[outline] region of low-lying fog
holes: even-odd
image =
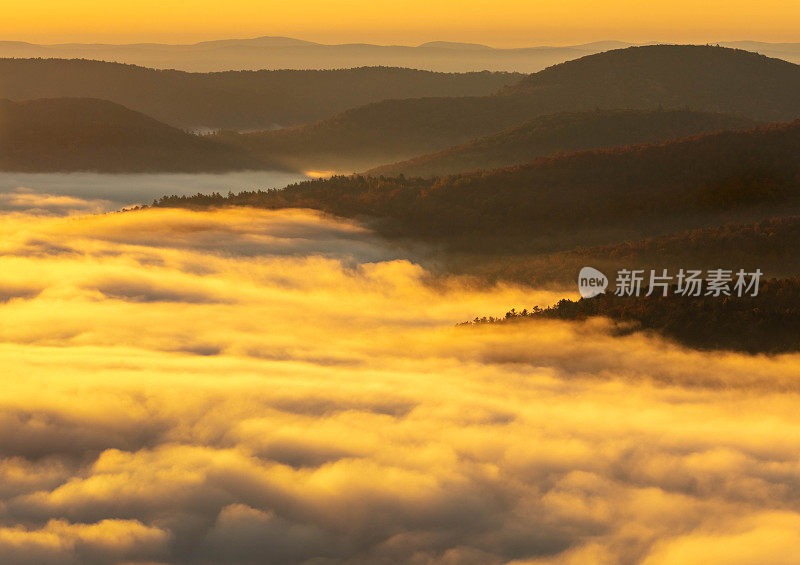
[[[84,172],[70,173],[20,173],[0,172],[0,211],[30,212],[39,214],[62,215],[77,213],[95,213],[113,210],[137,204],[148,204],[160,196],[175,194],[182,195],[217,192],[225,194],[230,190],[234,192],[257,189],[279,188],[308,178],[298,174],[270,171],[239,171],[216,174],[160,173],[126,174],[111,174]]]
[[[329,221],[309,212],[237,210],[205,213],[159,209],[84,217],[3,216],[0,233],[0,563],[174,563],[407,563],[486,564],[687,563],[700,554],[705,564],[795,562],[800,539],[800,423],[797,355],[765,358],[688,351],[648,336],[611,337],[604,322],[569,324],[552,321],[503,326],[454,327],[462,320],[555,301],[560,295],[521,287],[472,288],[454,279],[431,285],[426,271],[355,224]]]

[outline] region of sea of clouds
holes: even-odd
[[[455,326],[458,321],[556,301],[562,294],[516,286],[476,287],[464,280],[435,278],[404,252],[387,245],[362,227],[304,211],[234,210],[207,212],[156,209],[132,212],[58,217],[9,211],[0,222],[0,560],[1,564],[197,563],[201,564],[328,563],[493,564],[692,563],[794,563],[800,540],[800,413],[797,409],[800,355],[765,357],[690,351],[643,333],[617,338],[602,319],[575,324],[547,321],[491,326]]]

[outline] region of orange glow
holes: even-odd
[[[0,39],[42,42],[126,42],[153,41],[177,43],[221,38],[272,35],[290,36],[327,43],[360,42],[412,44],[433,40],[474,41],[501,47],[579,42],[609,39],[636,41],[679,41],[710,42],[742,39],[772,41],[800,41],[796,24],[800,19],[800,4],[791,0],[766,0],[756,3],[739,0],[712,0],[701,2],[686,0],[655,0],[651,2],[612,0],[602,3],[591,0],[569,0],[554,2],[511,0],[490,4],[475,0],[406,1],[364,0],[337,1],[313,0],[297,3],[232,0],[223,4],[210,0],[148,0],[120,2],[41,0],[37,2],[15,2],[4,6],[0,29]]]

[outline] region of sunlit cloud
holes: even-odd
[[[147,210],[128,213],[63,218],[8,215],[0,225],[1,314],[0,365],[4,368],[0,405],[0,561],[12,563],[254,563],[353,562],[487,564],[676,563],[701,553],[709,563],[790,562],[798,531],[800,422],[796,378],[800,355],[764,357],[690,351],[650,335],[615,336],[606,320],[577,323],[546,321],[494,326],[455,327],[478,314],[499,315],[509,308],[551,304],[563,294],[518,286],[474,287],[459,279],[435,280],[407,251],[387,245],[361,226],[308,212]]]
[[[169,534],[156,528],[145,526],[138,521],[124,520],[105,520],[92,524],[74,524],[61,520],[51,520],[39,529],[28,529],[19,526],[0,529],[0,557],[4,562],[11,563],[49,564],[110,562],[128,557],[144,557],[155,554],[164,554]]]
[[[22,186],[10,192],[0,192],[0,211],[17,211],[29,214],[54,215],[86,214],[103,212],[111,208],[111,201],[99,199],[85,199],[72,196],[43,193]]]

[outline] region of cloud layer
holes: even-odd
[[[113,174],[89,172],[57,173],[29,173],[0,171],[0,211],[26,211],[30,213],[54,215],[84,214],[115,210],[136,204],[147,204],[164,195],[186,195],[217,192],[226,193],[231,190],[278,188],[307,179],[304,175],[272,171],[237,171],[215,174],[165,173]]]
[[[704,563],[795,563],[800,521],[800,416],[796,413],[799,356],[759,357],[691,352],[649,336],[613,337],[603,320],[576,325],[545,321],[501,327],[455,327],[456,321],[555,301],[560,295],[521,287],[473,288],[460,280],[431,281],[428,272],[356,225],[336,222],[305,211],[147,211],[75,218],[7,217],[0,227],[0,365],[0,563],[370,563],[455,564],[678,563],[702,557]]]

